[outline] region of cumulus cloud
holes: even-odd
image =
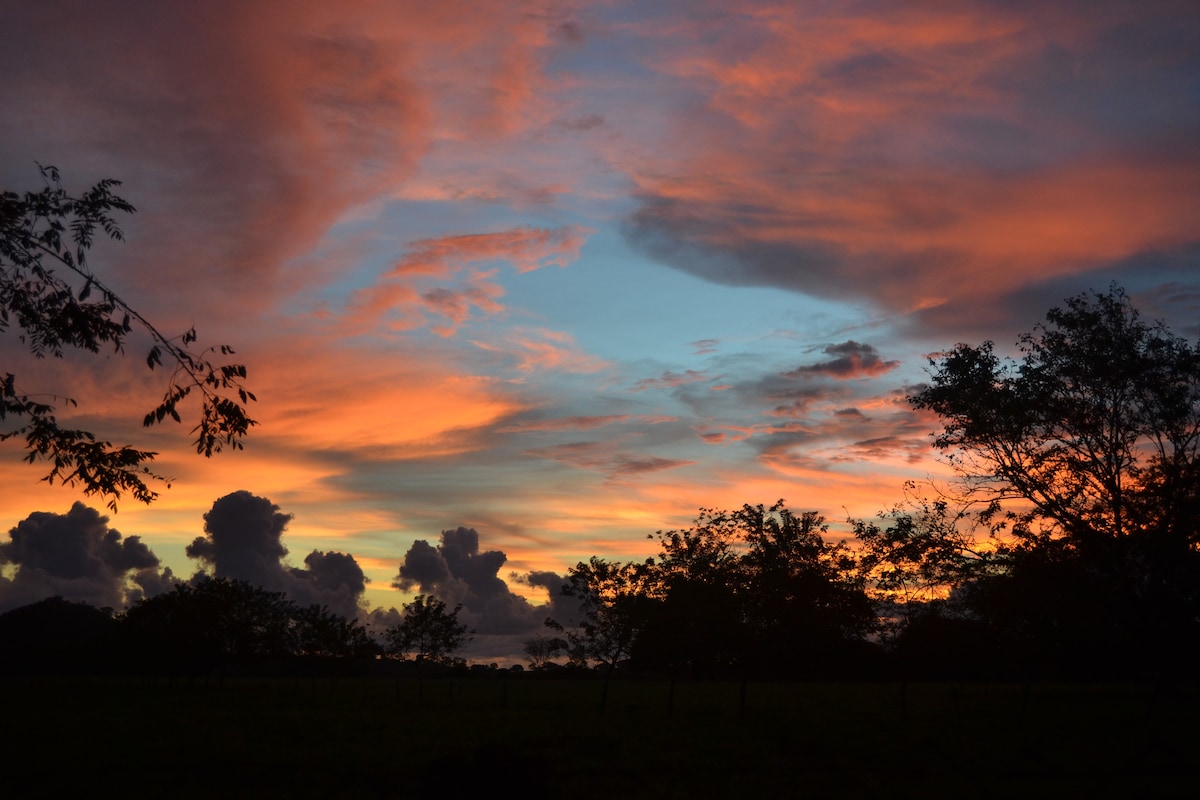
[[[314,550],[305,557],[303,568],[291,567],[283,561],[288,552],[281,539],[292,516],[284,513],[268,499],[241,490],[218,499],[204,516],[205,535],[196,538],[186,549],[188,557],[197,559],[217,577],[243,580],[271,591],[281,591],[299,605],[324,605],[335,613],[351,618],[358,616],[367,578],[351,554]]]
[[[547,590],[550,599],[544,604],[534,604],[512,591],[499,574],[508,557],[503,551],[480,549],[480,534],[473,528],[459,527],[441,532],[439,543],[433,546],[426,540],[416,540],[406,554],[393,585],[403,591],[433,595],[452,607],[461,604],[460,618],[475,631],[476,640],[472,646],[481,654],[509,654],[519,651],[521,642],[542,630],[547,617],[569,616],[573,612],[565,606],[559,591],[563,579],[552,571],[511,576],[517,581]]]
[[[137,535],[123,537],[119,531],[108,527],[108,517],[78,502],[65,514],[34,512],[7,533],[10,541],[0,544],[0,563],[13,566],[11,578],[0,575],[0,610],[17,607],[55,596],[100,607],[121,608],[139,599],[171,588],[174,579],[169,569],[159,570],[160,560]]]
[[[840,344],[830,345],[823,349],[826,354],[834,357],[829,360],[799,367],[786,373],[785,377],[802,377],[812,375],[821,375],[842,379],[865,377],[876,377],[892,370],[899,366],[899,360],[883,361],[873,345],[857,343],[853,339]]]

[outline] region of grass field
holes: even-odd
[[[1194,797],[1200,789],[1200,701],[1194,688],[1157,691],[1141,686],[886,684],[749,684],[743,705],[737,683],[679,683],[668,714],[669,684],[655,681],[614,681],[605,713],[600,713],[600,682],[585,680],[538,680],[515,676],[394,682],[387,680],[232,680],[216,685],[70,680],[8,680],[4,700],[4,797],[83,797],[109,786],[125,797],[398,798],[935,797]]]

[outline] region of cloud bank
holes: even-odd
[[[137,535],[123,537],[119,531],[108,527],[109,518],[77,501],[66,514],[35,511],[8,532],[9,541],[0,544],[0,565],[11,565],[11,577],[0,576],[0,612],[56,596],[69,601],[87,603],[96,607],[123,608],[143,597],[153,595],[173,588],[173,577],[169,568],[160,570],[160,560]]]

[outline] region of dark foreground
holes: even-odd
[[[1194,687],[935,684],[750,684],[742,704],[737,683],[679,683],[672,703],[667,682],[614,682],[604,714],[599,707],[601,683],[587,680],[542,680],[513,676],[471,679],[403,680],[227,680],[222,684],[8,679],[3,704],[4,796],[16,798],[122,795],[127,797],[396,798],[861,797],[1194,797],[1200,775],[1200,700]]]

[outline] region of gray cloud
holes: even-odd
[[[293,515],[281,513],[278,506],[243,489],[218,499],[204,516],[205,536],[197,537],[186,549],[186,554],[212,567],[215,577],[245,580],[272,590],[278,590],[278,576],[284,573],[280,560],[289,553],[282,543],[282,535]]]
[[[692,465],[695,461],[659,457],[637,453],[619,452],[608,442],[571,442],[558,445],[530,449],[524,452],[528,455],[550,459],[581,469],[595,470],[607,476],[608,480],[613,481],[649,473]]]
[[[0,563],[15,566],[12,578],[0,577],[0,610],[28,604],[53,596],[101,607],[121,608],[144,596],[170,589],[174,579],[169,569],[159,572],[159,558],[136,535],[127,537],[108,527],[108,517],[78,502],[65,514],[35,512],[9,531],[9,541],[0,545]]]
[[[822,375],[842,379],[865,377],[876,377],[899,367],[900,361],[883,361],[875,348],[871,345],[850,340],[843,343],[831,345],[824,348],[824,352],[834,358],[825,361],[799,367],[786,373],[785,377],[802,377],[812,375]]]
[[[367,579],[353,556],[346,553],[313,551],[304,558],[305,568],[290,567],[282,561],[288,552],[281,540],[292,515],[284,513],[268,499],[241,490],[218,499],[204,516],[206,536],[197,537],[186,549],[187,555],[210,568],[215,576],[243,580],[272,591],[281,591],[299,605],[322,605],[345,617],[354,618],[361,612],[360,604]]]
[[[675,388],[686,384],[700,382],[708,382],[716,379],[711,376],[699,371],[689,369],[680,374],[669,371],[663,373],[661,377],[644,379],[637,381],[629,391],[638,392],[654,388]]]
[[[527,638],[542,630],[545,618],[556,613],[562,578],[551,572],[537,572],[524,576],[512,575],[514,579],[525,584],[544,588],[551,594],[547,604],[535,605],[513,592],[499,574],[507,559],[506,553],[495,550],[481,550],[479,533],[475,529],[460,527],[441,532],[439,544],[435,546],[424,540],[416,540],[406,554],[393,585],[404,591],[414,591],[435,596],[452,606],[462,604],[461,619],[473,628],[481,644],[494,646],[506,639],[508,648],[516,641],[518,646],[508,652],[519,650],[519,637]]]
[[[1112,281],[1122,285],[1147,318],[1163,320],[1178,334],[1194,338],[1200,335],[1200,288],[1196,280],[1196,266],[1200,261],[1200,242],[1174,248],[1142,252],[1090,269],[1077,275],[1049,277],[1031,281],[1016,289],[980,298],[928,308],[912,314],[907,321],[908,332],[917,332],[938,337],[948,345],[957,341],[978,342],[991,339],[1003,347],[1012,344],[1018,335],[1044,320],[1045,312],[1088,288],[1102,292]]]
[[[578,132],[587,131],[604,125],[605,121],[603,116],[596,114],[589,114],[578,118],[563,119],[556,122],[557,125],[565,129]]]

